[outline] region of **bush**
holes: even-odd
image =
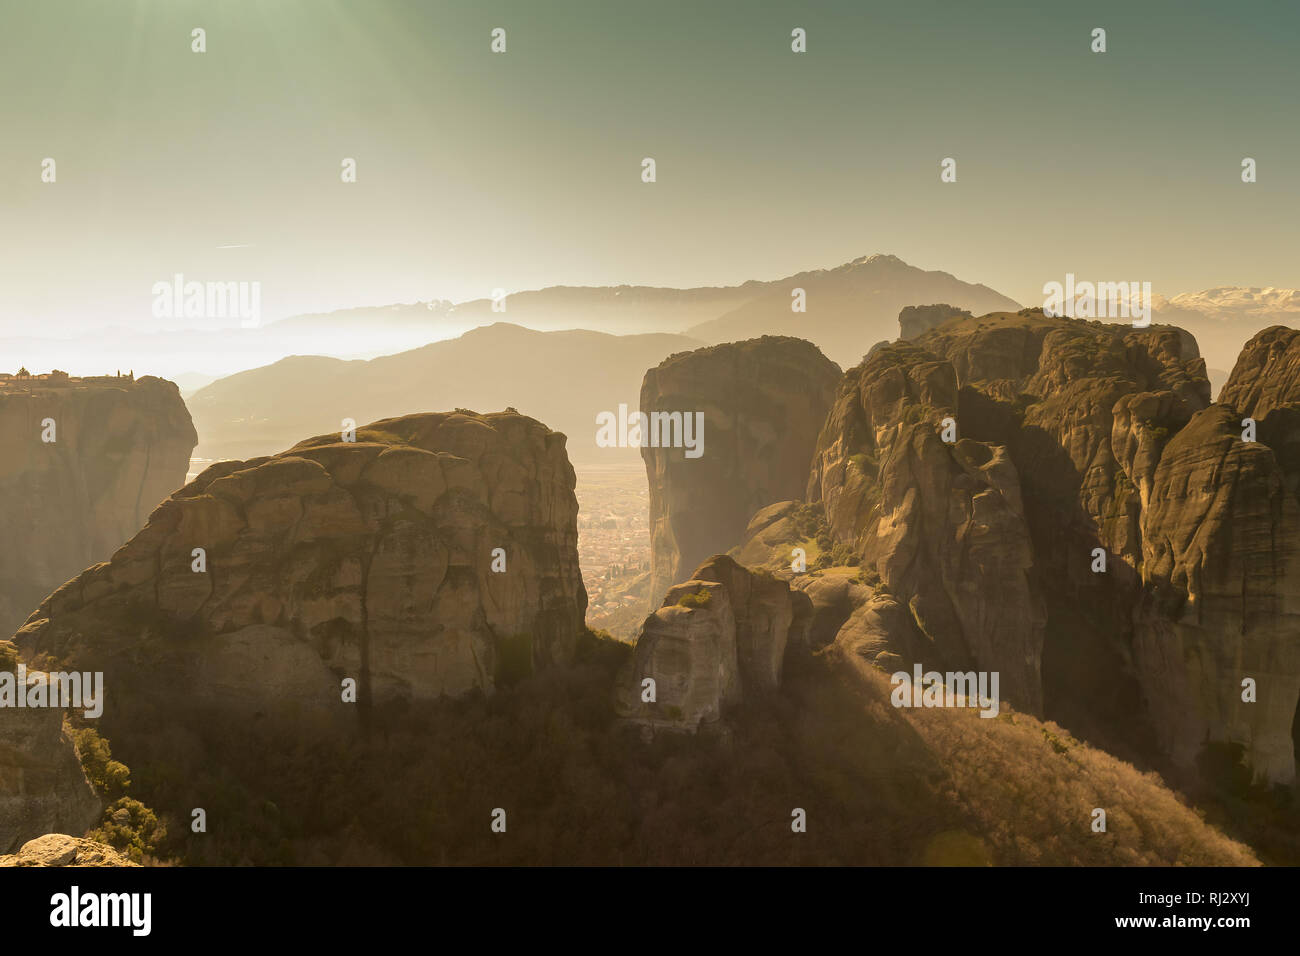
[[[701,589],[695,592],[682,595],[676,603],[680,606],[692,609],[708,607],[711,601],[711,591],[707,589]]]
[[[835,567],[856,566],[859,562],[859,557],[850,546],[841,544],[836,544],[830,553],[830,561],[829,566]]]
[[[82,727],[71,730],[71,736],[86,776],[98,794],[107,798],[120,797],[130,788],[130,770],[126,765],[112,758],[110,746],[92,727]]]
[[[125,852],[133,862],[142,863],[146,856],[154,857],[159,845],[166,837],[166,829],[153,811],[140,802],[128,797],[123,797],[111,804],[105,811],[99,827],[87,833],[87,838],[107,844]]]

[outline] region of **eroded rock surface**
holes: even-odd
[[[1293,496],[1300,496],[1300,330],[1276,326],[1261,331],[1248,342],[1220,394],[1219,402],[1237,412],[1236,426],[1243,426],[1246,418],[1256,421],[1256,438],[1272,450],[1283,472],[1287,486]]]
[[[657,602],[668,588],[711,555],[727,551],[740,540],[753,513],[769,504],[801,496],[818,434],[833,398],[841,370],[810,343],[792,337],[767,337],[676,354],[645,374],[640,403],[641,412],[703,413],[703,444],[701,456],[690,459],[682,447],[641,447],[648,475],[652,548],[651,602]]]
[[[1149,501],[1155,468],[1165,444],[1198,411],[1208,407],[1210,388],[1194,339],[1182,330],[1162,325],[1146,328],[1045,316],[1040,309],[950,322],[921,336],[918,343],[952,361],[960,386],[960,427],[963,434],[1004,444],[1018,471],[1034,557],[1031,584],[1043,598],[1047,614],[1042,669],[1046,715],[1126,756],[1154,747],[1150,715],[1143,703],[1148,694],[1133,666],[1134,611],[1141,594],[1143,506]]]
[[[821,436],[808,487],[808,501],[822,503],[832,538],[853,548],[863,567],[874,570],[881,584],[908,612],[908,629],[897,636],[889,653],[928,668],[998,670],[1003,694],[1024,710],[1038,712],[1042,705],[1040,667],[1045,612],[1028,576],[1033,557],[1016,468],[1004,446],[956,437],[960,418],[957,377],[952,364],[914,345],[900,342],[882,349],[847,375]]]
[[[726,707],[748,694],[775,689],[780,683],[786,647],[793,635],[799,641],[806,614],[787,583],[767,573],[750,571],[725,555],[715,555],[698,568],[689,579],[670,588],[661,608],[646,618],[629,669],[622,674],[616,702],[621,715],[647,727],[692,731],[719,721]],[[647,701],[647,679],[653,680],[654,701]]]
[[[1241,745],[1256,776],[1274,782],[1291,782],[1295,778],[1293,727],[1300,690],[1300,510],[1270,449],[1259,443],[1242,442],[1239,417],[1231,408],[1216,406],[1199,412],[1167,445],[1154,474],[1149,508],[1143,512],[1143,579],[1146,590],[1136,616],[1135,659],[1162,747],[1180,764],[1193,767],[1207,741]],[[1244,680],[1252,681],[1252,700],[1246,702]]]
[[[132,867],[140,865],[131,861],[114,848],[105,844],[60,833],[49,833],[26,842],[14,854],[0,856],[0,867]]]
[[[83,771],[74,747],[64,727],[64,710],[53,708],[17,708],[9,705],[0,707],[0,852],[11,853],[27,840],[52,830],[68,830],[81,834],[94,822],[101,810],[101,805]],[[0,640],[0,669],[13,676],[18,658],[11,642]],[[26,676],[29,685],[44,676],[32,673]]]
[[[0,552],[0,634],[7,635],[17,628],[51,591],[90,565],[106,559],[142,527],[155,506],[184,483],[197,435],[176,385],[156,377],[75,379],[0,379],[0,538],[6,545]]]
[[[1193,339],[1179,328],[1141,328],[1042,316],[1038,310],[953,320],[876,353],[847,375],[815,456],[807,500],[824,506],[828,531],[861,562],[861,575],[850,583],[796,582],[812,598],[814,642],[834,638],[885,670],[931,654],[958,667],[1002,671],[1003,693],[1021,708],[1034,710],[1033,684],[1040,673],[1045,713],[1123,755],[1157,755],[1190,772],[1217,746],[1234,747],[1259,781],[1293,782],[1300,651],[1297,502],[1300,442],[1300,348],[1293,330],[1267,329],[1248,344],[1218,406],[1209,403],[1209,384]],[[1258,441],[1246,441],[1245,416],[1257,419]],[[956,442],[940,441],[944,419],[956,426]]]
[[[105,563],[93,566],[49,596],[15,638],[27,658],[64,660],[105,671],[109,708],[118,678],[145,693],[175,695],[247,716],[273,709],[338,709],[345,677],[356,681],[358,702],[437,697],[492,687],[569,659],[585,616],[586,595],[577,566],[575,475],[565,453],[565,437],[512,410],[489,415],[463,411],[387,419],[358,430],[355,442],[323,435],[273,457],[216,464],[156,508],[146,527]],[[159,687],[141,687],[140,674],[150,675]]]

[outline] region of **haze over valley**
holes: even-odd
[[[448,910],[470,925],[501,902],[437,867],[888,866],[886,947],[935,916],[1010,935],[1161,918],[1183,928],[1286,911],[1282,889],[1248,907],[1238,895],[1300,860],[1300,128],[1294,122],[1300,7],[1254,0],[1087,4],[729,0],[635,4],[373,0],[213,4],[47,0],[0,12],[6,132],[0,143],[0,881],[14,928],[111,921],[152,899],[161,942],[276,923],[299,946],[355,924],[372,945]],[[1130,899],[1140,873],[1073,878],[1084,867],[1183,867],[1176,891],[1230,895],[1194,908]],[[386,920],[300,917],[326,891]],[[212,867],[201,893],[177,892],[188,867]],[[969,881],[918,867],[981,867]],[[512,903],[510,927],[539,922]]]

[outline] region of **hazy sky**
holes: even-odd
[[[1300,2],[1276,2],[755,2],[276,0],[0,0],[0,323],[48,334],[76,321],[146,322],[153,283],[179,272],[194,280],[261,280],[264,316],[439,297],[459,299],[554,284],[716,285],[771,278],[883,251],[1035,303],[1048,279],[1148,280],[1166,294],[1228,284],[1300,286],[1300,122]],[[1108,53],[1089,52],[1092,27],[1106,28]],[[939,161],[957,159],[958,182],[940,183]],[[490,30],[505,27],[509,51],[490,53]],[[357,159],[358,183],[340,183],[342,158]],[[807,29],[808,53],[791,53],[791,28]],[[56,158],[58,183],[40,183],[42,158]],[[1241,183],[1240,161],[1257,159],[1259,182]],[[207,29],[207,53],[191,53],[192,28]],[[659,181],[643,185],[640,162],[655,157]]]

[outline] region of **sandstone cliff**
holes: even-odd
[[[477,687],[485,691],[569,658],[585,617],[586,595],[577,566],[575,475],[565,454],[565,437],[512,410],[489,415],[463,411],[388,419],[358,430],[355,442],[327,436],[310,439],[275,457],[215,464],[159,506],[142,530],[105,563],[94,566],[50,595],[15,639],[29,659],[53,658],[104,671],[109,709],[116,685],[131,684],[142,695],[165,695],[244,716],[276,710],[339,712],[343,679],[356,681],[358,703],[457,695]]]
[[[1261,331],[1246,344],[1219,397],[1219,401],[1238,412],[1237,426],[1245,416],[1254,419],[1257,424],[1257,438],[1272,450],[1283,472],[1286,485],[1292,494],[1300,497],[1300,330],[1276,326]]]
[[[188,412],[174,383],[151,377],[6,381],[0,389],[0,538],[6,545],[0,552],[0,633],[7,635],[25,620],[47,594],[87,566],[106,559],[142,526],[155,505],[183,484],[197,437]]]
[[[739,701],[744,694],[775,689],[780,684],[786,648],[793,634],[797,640],[807,616],[787,583],[764,572],[753,572],[724,555],[715,555],[698,568],[690,579],[669,589],[662,607],[646,619],[628,669],[620,677],[616,702],[620,715],[647,727],[693,731],[719,720],[725,707]],[[653,680],[654,700],[647,700],[646,679]]]
[[[1209,404],[1209,384],[1193,338],[1167,325],[1146,328],[1045,316],[1039,309],[948,323],[923,335],[917,342],[951,360],[961,385],[963,434],[1004,442],[1019,471],[1035,560],[1032,583],[1045,602],[1047,617],[1043,655],[1043,680],[1047,714],[1128,757],[1150,747],[1152,730],[1143,698],[1148,695],[1132,665],[1133,610],[1140,588],[1142,510],[1163,444],[1196,412]],[[1098,548],[1106,563],[1104,572],[1095,571]]]
[[[652,555],[651,603],[659,601],[666,590],[710,555],[728,550],[740,539],[753,512],[772,503],[801,495],[818,432],[832,401],[840,370],[810,343],[787,337],[767,337],[676,354],[645,374],[640,403],[641,412],[703,413],[703,454],[689,459],[683,447],[641,447],[648,474]]]
[[[1279,326],[1272,326],[1261,331],[1246,343],[1230,376],[1219,397],[1219,401],[1261,421],[1276,409],[1300,402],[1300,330]]]
[[[1235,746],[1257,779],[1288,784],[1294,780],[1294,722],[1300,689],[1300,575],[1296,488],[1298,350],[1291,330],[1266,330],[1247,346],[1219,405],[1210,407],[1208,381],[1194,341],[1182,330],[1157,326],[1144,329],[1050,317],[1029,311],[953,320],[876,353],[849,373],[818,444],[807,500],[824,508],[827,533],[864,567],[852,581],[823,574],[794,582],[813,599],[813,642],[836,640],[887,670],[920,654],[1002,671],[1004,694],[1024,709],[1035,709],[1035,686],[1047,715],[1129,757],[1158,754],[1188,771],[1204,760],[1207,746]],[[757,522],[741,552],[781,535],[780,520]],[[1259,442],[1242,441],[1244,415],[1259,419]],[[956,428],[947,444],[936,434],[945,418]],[[1256,698],[1243,700],[1247,678]]]
[[[75,749],[64,727],[64,713],[60,708],[15,708],[7,706],[0,709],[0,854],[14,852],[26,841],[53,830],[66,830],[80,834],[92,825],[100,812],[101,805],[83,771]],[[0,641],[0,670],[13,674],[17,660],[16,650],[9,641]],[[28,674],[28,685],[40,678],[36,673]]]
[[[849,547],[907,611],[904,633],[895,634],[888,652],[892,658],[939,669],[999,671],[1002,693],[1024,711],[1040,712],[1042,704],[1040,672],[1044,618],[1042,600],[1028,579],[1033,557],[1021,494],[1019,473],[1005,446],[958,437],[960,414],[957,376],[952,364],[914,345],[901,342],[882,348],[846,376],[819,442],[808,486],[808,500],[822,504],[831,537]]]
[[[1199,412],[1168,443],[1153,476],[1150,507],[1143,514],[1143,581],[1146,589],[1136,617],[1135,658],[1162,747],[1179,765],[1194,766],[1206,741],[1239,745],[1256,777],[1281,784],[1295,780],[1293,727],[1300,691],[1300,507],[1285,487],[1282,474],[1271,451],[1260,443],[1242,442],[1239,415],[1229,407],[1217,406]],[[1253,684],[1247,701],[1244,680]]]

